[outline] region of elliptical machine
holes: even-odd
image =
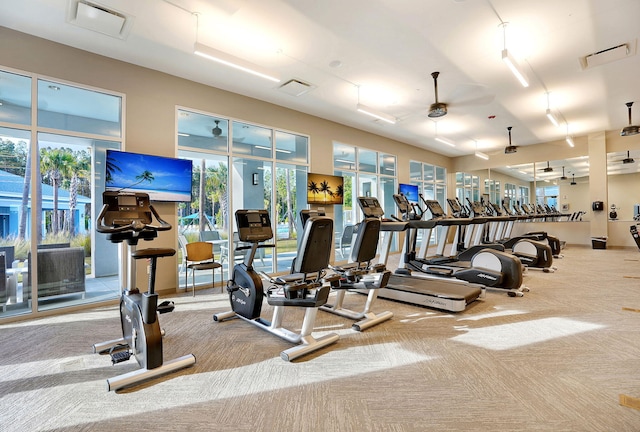
[[[189,354],[164,363],[163,359],[162,337],[164,333],[159,324],[159,314],[173,311],[174,307],[173,302],[164,302],[158,305],[158,294],[154,291],[157,259],[175,255],[175,250],[168,248],[158,248],[136,249],[140,239],[149,241],[157,237],[157,231],[171,230],[171,225],[163,220],[152,206],[146,193],[127,193],[119,191],[104,191],[103,196],[103,207],[98,217],[96,230],[101,233],[106,233],[108,240],[114,243],[121,243],[128,256],[127,285],[121,295],[120,306],[122,338],[93,345],[93,351],[99,353],[109,353],[113,364],[124,362],[134,356],[140,366],[138,370],[107,379],[107,391],[115,390],[195,364],[195,355]],[[141,293],[136,286],[136,263],[137,259],[149,259],[150,263],[147,293]],[[153,225],[154,218],[159,225]]]
[[[274,246],[258,244],[273,238],[270,218],[267,210],[237,210],[235,214],[240,241],[252,244],[241,248],[250,249],[243,262],[234,266],[232,279],[228,281],[227,288],[232,310],[214,314],[213,319],[218,322],[237,317],[290,342],[298,345],[281,352],[280,357],[287,362],[336,342],[339,338],[339,334],[331,333],[315,339],[312,334],[318,308],[327,302],[331,286],[323,281],[324,271],[328,266],[332,246],[333,222],[329,217],[312,217],[306,223],[292,274],[270,280],[273,284],[265,293],[261,276],[253,268],[254,257],[258,248]],[[305,307],[305,313],[300,334],[282,327],[282,323],[285,310],[289,306]],[[269,305],[274,306],[273,314],[271,322],[261,317],[263,300],[265,294]]]
[[[449,229],[456,229],[458,236],[460,227],[467,226],[474,221],[470,219],[454,218],[444,218],[444,211],[437,200],[425,200],[420,193],[421,198],[433,216],[431,220],[408,220],[410,230],[405,240],[405,250],[401,260],[401,267],[396,272],[413,274],[417,272],[425,277],[455,278],[464,281],[482,285],[487,288],[494,288],[507,291],[509,296],[522,296],[522,291],[528,290],[522,284],[522,266],[518,259],[505,253],[501,250],[483,245],[470,249],[461,254],[456,252],[454,256],[445,256],[441,253],[444,251]],[[428,233],[423,238],[423,242],[429,242],[431,235],[431,230],[438,227],[446,228],[441,236],[438,246],[440,253],[435,257],[431,258],[416,254],[416,247],[417,229],[426,229]],[[393,195],[397,208],[404,217],[409,212],[410,204],[405,196],[401,194]]]

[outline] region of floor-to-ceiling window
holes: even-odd
[[[264,126],[226,118],[181,107],[177,112],[179,157],[194,160],[193,202],[179,206],[179,242],[182,249],[186,243],[198,240],[210,241],[213,245],[215,258],[223,265],[223,278],[227,279],[234,264],[243,260],[247,251],[238,237],[234,211],[241,209],[268,209],[271,218],[274,232],[273,240],[266,242],[275,246],[258,249],[254,265],[256,269],[271,273],[276,272],[287,272],[296,253],[298,234],[301,229],[298,212],[306,206],[305,187],[309,161],[308,156],[309,139],[305,136]],[[179,284],[184,288],[186,271],[181,249],[180,255]],[[211,273],[196,274],[196,284],[211,284]]]
[[[351,238],[355,233],[352,228],[363,218],[357,202],[357,196],[370,196],[378,199],[387,217],[396,213],[393,195],[397,189],[397,161],[396,156],[340,143],[334,143],[333,149],[334,175],[344,177],[344,186],[343,205],[335,207],[334,212],[335,222],[336,260],[346,260],[350,253]],[[397,245],[393,245],[394,251]]]
[[[446,188],[446,168],[418,161],[410,161],[410,175],[411,183],[417,185],[421,194],[425,200],[437,200],[441,205],[443,209],[446,209],[446,199],[447,195]],[[438,238],[438,230],[431,230],[430,243],[435,243]],[[417,239],[416,241],[419,245],[422,241],[423,229],[417,232]],[[423,211],[428,212],[424,202],[418,202],[417,204]],[[431,215],[425,215],[424,218],[428,219]]]
[[[544,207],[547,206],[554,209],[557,209],[558,203],[559,187],[556,185],[546,185],[542,186],[536,187],[536,204]]]
[[[102,204],[101,194],[104,189],[104,163],[106,149],[120,149],[123,136],[122,127],[123,95],[20,72],[1,70],[0,75],[0,123],[1,157],[0,208],[2,226],[1,249],[0,272],[4,271],[5,277],[0,277],[0,317],[79,305],[117,298],[120,292],[118,273],[118,252],[116,247],[94,232],[94,219]]]
[[[501,205],[501,188],[500,181],[489,179],[484,179],[484,195],[488,196],[489,202],[495,204],[499,206]]]
[[[470,202],[479,201],[480,199],[479,183],[480,184],[479,176],[461,172],[456,172],[456,196],[464,206],[470,206]]]

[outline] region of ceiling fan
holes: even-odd
[[[547,161],[547,167],[540,169],[542,171],[546,173],[551,172],[553,172],[553,168],[551,167],[549,161]]]
[[[632,108],[633,102],[627,102],[626,105],[628,108],[628,117],[629,125],[623,128],[620,133],[621,136],[631,136],[640,133],[640,127],[636,125],[632,125]]]
[[[507,154],[512,154],[517,152],[517,146],[512,145],[511,138],[511,132],[512,126],[508,126],[510,127],[507,127],[509,138],[509,145],[505,147],[504,153]]]
[[[431,104],[429,108],[428,117],[432,118],[436,118],[441,117],[447,114],[447,104],[439,102],[438,97],[438,90],[437,79],[440,73],[436,71],[431,74],[432,78],[433,76],[434,83],[435,103]]]
[[[219,120],[214,120],[216,126],[212,129],[212,133],[215,139],[220,137],[222,133],[222,129],[219,126]]]
[[[495,94],[489,91],[488,86],[478,83],[459,83],[455,88],[449,97],[452,102],[456,106],[470,106],[485,105],[491,103],[495,98]],[[438,88],[438,78],[441,73],[437,71],[430,73],[433,79],[434,85],[435,102],[430,105],[426,115],[434,120],[448,114],[449,103],[440,102]]]
[[[563,165],[562,170],[562,177],[561,175],[560,180],[565,180],[568,178],[565,175],[565,168]]]
[[[622,164],[631,164],[635,162],[635,160],[634,159],[630,157],[630,153],[631,152],[627,151],[627,157],[617,162],[622,162]]]
[[[577,185],[577,183],[575,181],[575,174],[573,174],[572,177],[572,183],[571,181],[570,185]]]

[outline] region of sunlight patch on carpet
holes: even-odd
[[[39,406],[38,416],[33,418],[32,430],[38,429],[41,418],[47,418],[47,429],[71,427],[88,423],[108,420],[117,416],[118,407],[127,406],[125,415],[129,416],[206,402],[273,391],[335,380],[372,373],[432,360],[429,356],[406,350],[396,343],[390,343],[335,349],[309,361],[292,363],[283,361],[277,356],[269,360],[232,369],[211,371],[177,376],[166,375],[163,381],[148,387],[126,393],[106,392],[104,380],[95,380],[11,394],[0,398],[0,405],[9,406],[9,399],[31,400],[33,404],[13,404],[12,416],[30,418],[33,405]],[[170,395],[166,398],[149,397],[160,393]]]
[[[603,328],[603,325],[590,323],[563,318],[554,317],[515,323],[472,329],[468,329],[466,333],[454,337],[450,340],[492,350],[506,350],[569,336],[592,330]]]

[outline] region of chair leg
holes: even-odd
[[[222,266],[220,267],[221,271],[221,293],[224,293],[225,286],[224,275],[224,270]]]
[[[192,296],[195,297],[195,269],[192,269]]]

